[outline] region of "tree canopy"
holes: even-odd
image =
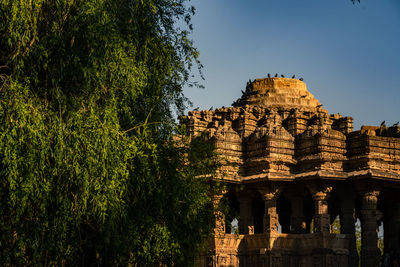
[[[184,132],[174,124],[173,112],[182,113],[188,101],[182,93],[182,87],[189,82],[189,71],[194,66],[199,66],[198,53],[188,36],[192,28],[191,17],[196,10],[184,0],[78,0],[28,1],[0,0],[0,256],[0,261],[7,265],[128,265],[149,266],[162,264],[187,266],[191,264],[201,242],[211,231],[211,209],[208,182],[198,176],[214,171],[214,153],[212,147],[200,141],[190,143],[183,137],[179,146],[173,139],[174,133]]]

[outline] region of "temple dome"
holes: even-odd
[[[308,91],[305,83],[297,79],[273,77],[275,78],[269,78],[257,79],[247,85],[246,90],[240,99],[233,103],[234,106],[243,106],[247,105],[262,106],[273,108],[296,109],[300,109],[314,111],[320,108],[321,106],[320,102]]]

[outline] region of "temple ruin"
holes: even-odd
[[[400,252],[400,126],[363,126],[359,131],[353,131],[353,118],[329,113],[307,89],[303,81],[286,78],[263,78],[248,82],[242,96],[229,107],[224,107],[213,110],[191,111],[181,119],[191,136],[197,136],[203,133],[214,143],[223,163],[214,179],[223,181],[227,184],[226,189],[213,197],[215,207],[224,203],[230,207],[230,214],[215,211],[215,233],[207,249],[197,259],[197,266],[342,266],[380,266],[381,253],[378,244],[378,226],[384,227],[384,252],[395,256]],[[357,254],[355,233],[357,225],[361,225],[361,253]],[[238,229],[232,229],[232,221],[238,222]],[[332,229],[335,220],[339,221],[336,226],[336,234]]]

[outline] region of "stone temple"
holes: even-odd
[[[224,204],[230,211],[225,213],[220,209],[215,209],[215,234],[196,261],[198,266],[354,266],[380,266],[382,257],[380,248],[384,245],[384,256],[392,261],[400,254],[400,128],[396,125],[387,128],[383,122],[381,126],[363,126],[359,131],[353,131],[353,118],[329,113],[308,90],[305,83],[297,79],[281,78],[263,78],[248,82],[241,98],[235,101],[231,107],[224,107],[214,110],[192,111],[182,118],[192,138],[204,133],[214,144],[223,164],[213,179],[226,182],[227,187],[221,192],[213,196],[215,208]],[[361,227],[361,252],[357,253],[356,227]],[[383,244],[378,245],[378,227],[384,228]]]

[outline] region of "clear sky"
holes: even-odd
[[[204,67],[203,71],[205,79],[202,83],[206,89],[186,88],[184,94],[192,100],[193,108],[208,109],[212,107],[231,106],[232,102],[238,98],[248,79],[263,78],[268,73],[278,73],[290,77],[294,74],[298,77],[303,77],[309,90],[324,106],[331,113],[337,113],[354,118],[355,131],[362,125],[378,125],[385,119],[388,126],[400,120],[400,0],[361,0],[360,4],[353,5],[350,0],[194,0],[190,1],[196,8],[196,14],[193,19],[194,29],[192,38],[200,52],[200,59]]]

